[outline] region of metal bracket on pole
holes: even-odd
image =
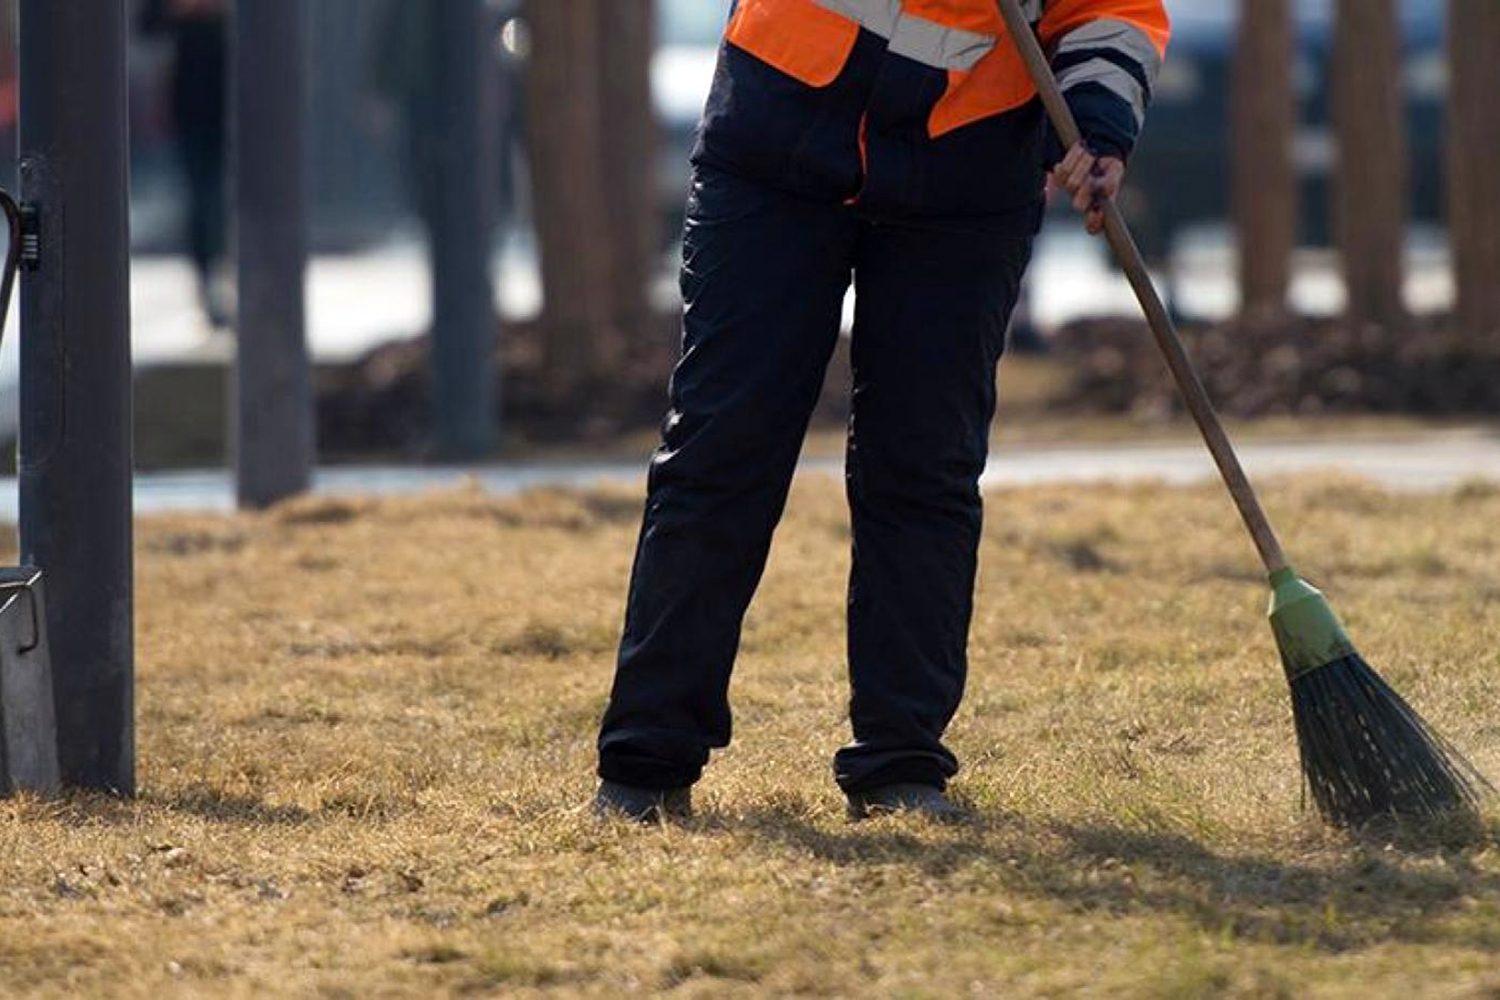
[[[30,567],[0,569],[0,796],[22,791],[46,795],[54,794],[61,788],[55,713],[42,572]]]
[[[42,572],[34,567],[0,568],[0,796],[22,791],[51,795],[61,787],[53,688]],[[8,222],[9,240],[0,287],[0,335],[8,313],[18,268],[34,270],[39,266],[40,240],[37,211],[34,206],[18,204],[10,194],[0,190],[0,209]]]
[[[20,268],[27,271],[35,271],[39,269],[41,260],[41,228],[40,213],[37,206],[27,203],[16,206],[17,222],[12,234],[17,238]]]

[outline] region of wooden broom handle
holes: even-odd
[[[1144,311],[1155,338],[1185,402],[1250,533],[1268,573],[1286,568],[1288,564],[1278,539],[1241,464],[1199,376],[1152,281],[1143,258],[1116,203],[1111,199],[1103,205],[1106,236]],[[1065,148],[1071,148],[1082,140],[1081,133],[1036,36],[1016,0],[997,0],[1001,13]]]

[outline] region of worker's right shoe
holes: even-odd
[[[945,823],[961,823],[970,818],[969,812],[952,801],[942,789],[928,785],[912,783],[895,783],[848,795],[847,817],[852,823],[880,816],[900,814],[916,815],[933,821]]]
[[[692,815],[691,789],[687,787],[664,790],[643,788],[606,780],[600,784],[592,805],[593,813],[600,818],[620,818],[643,824],[657,824],[669,820],[679,821],[690,819]]]

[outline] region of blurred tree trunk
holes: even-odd
[[[648,286],[655,243],[656,125],[649,74],[656,36],[652,0],[530,0],[526,11],[532,31],[532,51],[528,66],[527,103],[535,221],[540,249],[544,303],[545,365],[549,384],[561,394],[608,371],[628,349],[627,339],[642,335],[649,326]]]
[[[529,0],[526,10],[532,40],[526,83],[528,144],[533,192],[533,211],[539,249],[543,296],[544,366],[547,383],[558,393],[603,371],[613,335],[611,242],[603,238],[607,224],[605,189],[606,164],[600,125],[601,66],[606,42],[600,35],[598,0]]]
[[[612,265],[612,303],[615,328],[633,341],[647,334],[650,309],[647,295],[657,243],[657,127],[652,97],[651,67],[655,43],[655,16],[653,0],[598,0],[600,37],[605,40],[599,77],[603,162],[608,165],[604,178],[609,247]]]
[[[1458,293],[1457,322],[1461,335],[1500,350],[1500,3],[1495,0],[1449,0],[1449,58],[1451,78],[1447,126],[1448,158],[1448,212]]]
[[[1239,239],[1242,314],[1249,318],[1273,318],[1285,312],[1297,223],[1297,179],[1291,154],[1297,113],[1292,85],[1293,31],[1289,0],[1241,0],[1239,33],[1233,67],[1232,122],[1232,210]]]
[[[1372,326],[1391,332],[1402,325],[1405,313],[1402,294],[1404,240],[1407,204],[1407,151],[1403,101],[1400,23],[1395,0],[1338,0],[1332,78],[1333,119],[1338,141],[1338,166],[1333,187],[1335,228],[1348,294],[1347,318],[1357,330]]]

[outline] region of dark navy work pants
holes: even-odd
[[[686,309],[682,355],[673,375],[662,444],[652,462],[615,681],[599,741],[601,777],[653,789],[696,782],[712,748],[727,746],[732,729],[727,693],[744,614],[760,579],[801,446],[840,328],[841,304],[852,277],[857,301],[852,343],[853,387],[846,476],[853,526],[853,560],[848,599],[848,644],[853,740],[835,756],[836,777],[843,790],[856,791],[898,781],[943,786],[958,766],[941,738],[962,697],[982,506],[977,481],[986,463],[997,363],[1032,241],[954,226],[939,229],[869,222],[844,205],[801,200],[719,169],[699,167],[689,200],[681,280]]]

